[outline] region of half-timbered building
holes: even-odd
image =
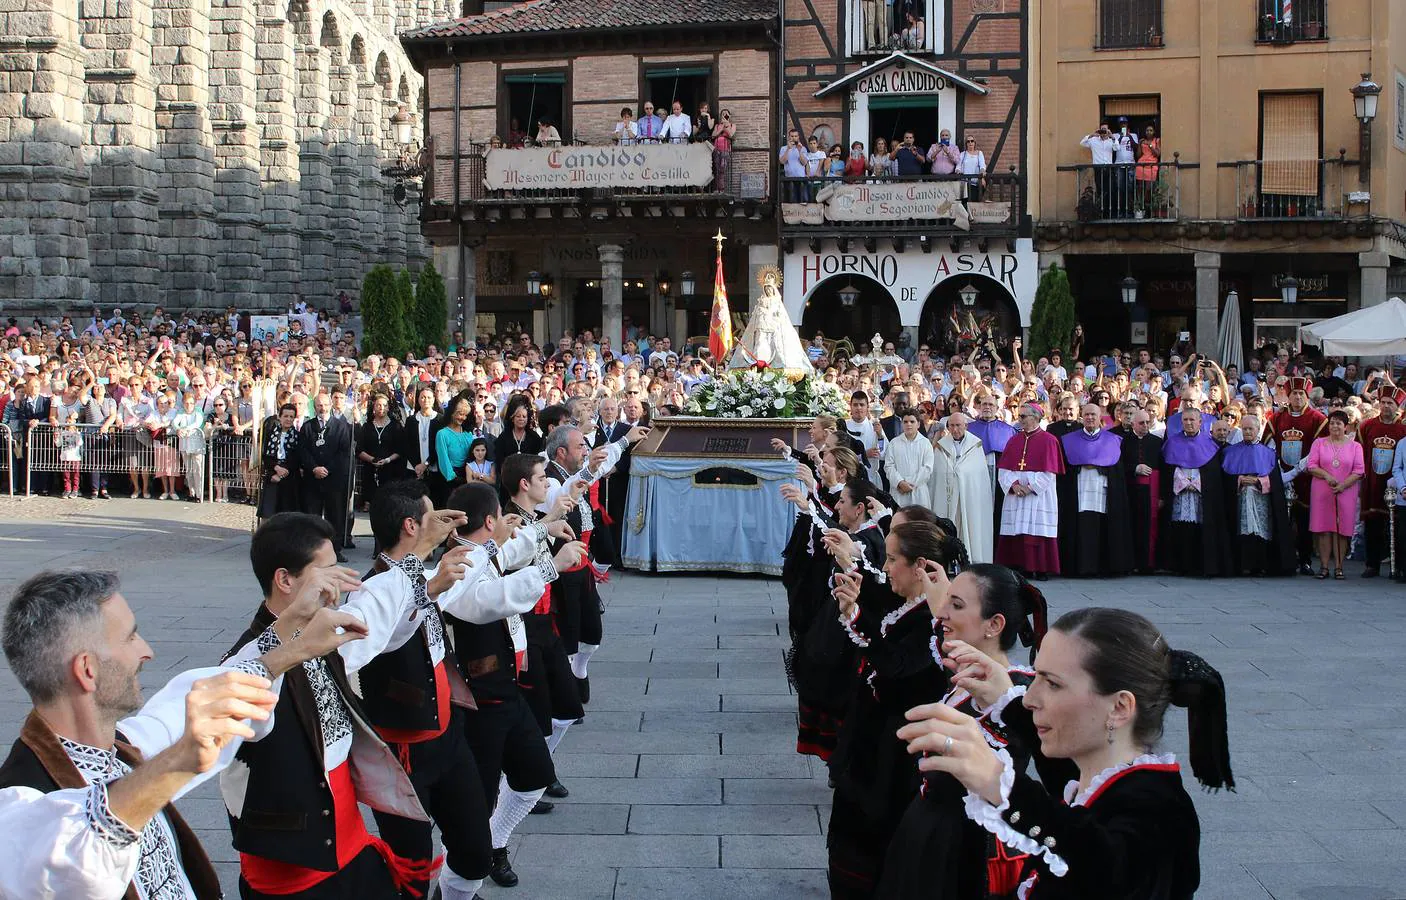
[[[671,5],[638,0],[543,0],[507,5],[478,1],[476,14],[406,32],[401,39],[426,85],[424,231],[470,332],[530,331],[537,341],[554,340],[566,329],[593,329],[618,354],[628,333],[670,335],[677,341],[706,334],[712,293],[715,232],[725,236],[725,268],[734,304],[745,310],[757,267],[776,262],[774,150],[770,149],[780,34],[775,0],[709,0]],[[660,134],[676,102],[690,127],[683,137],[675,126]],[[724,141],[714,125],[699,125],[705,102],[715,123],[726,123]],[[651,106],[659,121],[646,124],[644,115]]]
[[[830,337],[908,334],[913,343],[947,344],[957,329],[985,323],[1007,338],[1029,323],[1038,274],[1027,210],[1028,0],[783,0],[783,96],[776,129],[780,204],[780,238],[787,309],[807,340],[820,330]],[[802,175],[785,175],[790,133],[804,146],[813,138],[824,157]],[[910,137],[899,164],[874,156],[881,141],[892,151]]]

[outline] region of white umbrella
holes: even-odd
[[[1240,321],[1239,301],[1238,294],[1232,291],[1227,296],[1220,319],[1217,351],[1219,364],[1225,369],[1233,365],[1240,371],[1244,371],[1244,352]]]
[[[1304,326],[1301,331],[1303,342],[1321,346],[1324,354],[1338,356],[1390,356],[1406,354],[1406,302],[1394,297],[1383,303],[1366,307],[1343,315]]]

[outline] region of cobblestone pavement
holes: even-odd
[[[828,794],[822,767],[793,753],[794,707],[781,666],[784,595],[775,581],[734,578],[624,576],[607,586],[606,644],[592,662],[593,699],[585,723],[570,730],[559,751],[559,772],[572,793],[550,816],[529,817],[515,841],[514,863],[523,883],[511,891],[485,887],[485,897],[558,898],[811,898],[823,896]],[[1201,899],[1381,900],[1406,896],[1406,709],[1398,701],[1395,641],[1406,636],[1406,590],[1357,578],[1346,582],[1133,580],[1051,582],[1047,591],[1055,614],[1086,604],[1123,605],[1147,614],[1164,629],[1172,644],[1201,652],[1226,675],[1238,793],[1194,794],[1204,827]],[[248,508],[145,501],[0,500],[0,592],[43,566],[116,567],[156,657],[142,678],[150,691],[178,670],[216,661],[256,608],[257,588],[247,563]],[[209,785],[180,802],[234,895],[236,866],[217,790]],[[28,705],[12,677],[0,677],[0,740],[12,741]],[[1184,716],[1170,716],[1166,746],[1184,753]],[[369,560],[369,537],[362,537],[353,565]]]

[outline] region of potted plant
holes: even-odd
[[[1254,195],[1248,195],[1243,205],[1243,218],[1256,218],[1256,203]]]
[[[1304,39],[1309,40],[1316,40],[1321,39],[1322,35],[1323,25],[1321,21],[1310,21],[1303,24]]]
[[[1162,34],[1158,31],[1152,29],[1149,33],[1148,46],[1156,48],[1162,47],[1164,39]]]
[[[1292,198],[1288,201],[1286,215],[1291,218],[1298,216],[1298,203],[1296,198]]]

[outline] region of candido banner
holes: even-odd
[[[628,146],[491,149],[486,156],[485,187],[491,190],[525,190],[679,186],[702,187],[712,180],[711,152],[707,144],[639,144]]]
[[[968,214],[962,203],[965,185],[962,181],[922,182],[921,181],[884,183],[834,184],[821,189],[816,198],[824,207],[824,218],[833,221],[881,221],[909,219],[932,219],[949,218],[957,221],[960,228],[968,228]]]

